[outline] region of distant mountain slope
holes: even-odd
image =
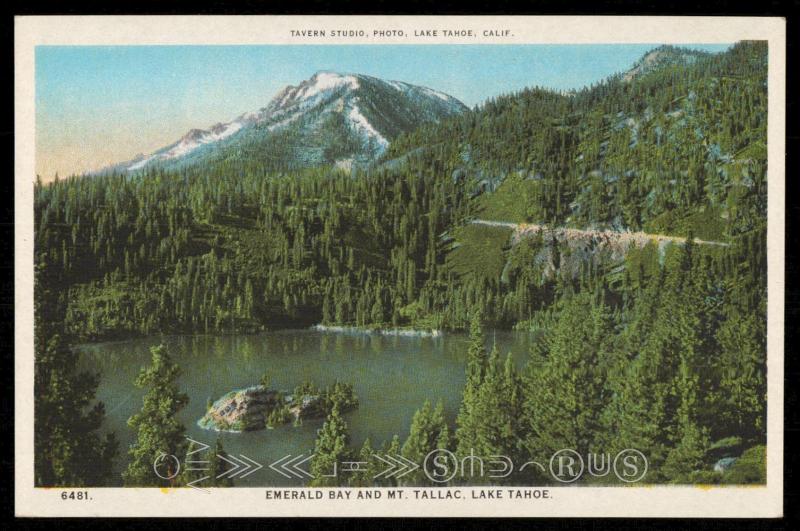
[[[710,53],[692,49],[672,46],[670,45],[663,45],[647,53],[633,65],[633,67],[623,74],[622,79],[626,82],[630,82],[651,72],[657,71],[669,66],[685,66],[694,64],[697,60],[711,57]]]
[[[482,218],[501,221],[542,223],[554,226],[640,231],[685,236],[691,231],[695,237],[719,241],[754,229],[754,220],[761,219],[766,210],[767,46],[761,42],[740,42],[724,53],[709,54],[667,46],[653,49],[628,71],[569,95],[537,87],[491,99],[478,110],[439,124],[426,125],[395,140],[381,160],[389,168],[411,158],[436,158],[454,180],[464,181],[483,204]]]
[[[193,129],[177,141],[148,155],[140,155],[133,159],[115,165],[105,170],[133,172],[154,167],[173,169],[196,165],[236,165],[247,167],[288,168],[332,164],[344,167],[366,164],[384,152],[391,141],[401,133],[412,130],[422,123],[431,122],[466,111],[466,106],[454,97],[428,88],[397,81],[385,81],[371,76],[321,71],[298,85],[285,87],[263,108],[242,115],[227,123],[218,123],[205,130]]]

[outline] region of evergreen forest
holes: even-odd
[[[128,422],[139,438],[129,453],[101,429],[105,406],[93,399],[100,375],[76,372],[74,344],[161,334],[243,334],[316,325],[440,331],[470,335],[462,404],[454,419],[431,401],[421,404],[410,426],[398,426],[395,440],[350,444],[345,415],[335,405],[320,429],[311,466],[312,485],[432,485],[421,470],[397,480],[375,480],[375,452],[392,453],[419,462],[433,449],[446,449],[458,456],[547,456],[565,447],[584,453],[636,448],[647,456],[649,483],[765,483],[766,406],[767,182],[767,45],[761,42],[740,42],[718,55],[662,46],[660,67],[616,75],[570,94],[537,87],[491,98],[478,107],[400,135],[372,165],[348,170],[325,165],[297,169],[224,158],[211,165],[60,178],[35,184],[36,352],[36,480],[38,486],[102,484],[112,457],[126,458],[125,484],[166,486],[147,465],[159,452],[186,453],[174,414],[187,400],[175,383],[179,370],[165,349],[154,349],[152,362],[136,382],[147,390],[143,411]],[[527,331],[539,338],[530,352],[497,352],[485,336],[488,329]],[[472,476],[465,483],[541,484],[553,480],[532,466],[500,480]],[[369,469],[332,479],[323,475],[331,462],[360,458]],[[713,465],[731,455],[737,462],[720,473]]]

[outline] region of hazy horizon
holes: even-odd
[[[661,44],[553,45],[480,45],[170,46],[52,46],[36,47],[36,173],[49,182],[57,172],[61,176],[82,173],[151,152],[179,139],[191,128],[206,129],[216,123],[229,121],[242,114],[265,106],[282,87],[296,85],[321,70],[362,74],[425,86],[455,96],[471,108],[491,97],[533,86],[562,90],[579,89],[630,68],[641,56]],[[677,44],[686,47],[712,52],[725,51],[731,44]]]

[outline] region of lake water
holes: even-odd
[[[190,398],[189,404],[179,415],[188,436],[197,441],[212,445],[219,436],[227,453],[247,456],[265,467],[235,482],[237,486],[301,485],[303,481],[287,479],[267,466],[285,455],[312,454],[317,431],[324,420],[306,420],[302,426],[285,425],[276,429],[242,433],[218,433],[199,428],[195,423],[204,414],[208,399],[214,400],[231,390],[257,384],[264,373],[269,372],[272,387],[288,391],[307,380],[322,388],[338,380],[353,384],[360,403],[359,408],[344,415],[351,433],[351,445],[358,449],[368,436],[375,449],[397,433],[402,443],[407,435],[413,414],[428,398],[434,403],[442,401],[451,424],[458,410],[465,379],[465,361],[469,338],[460,334],[445,334],[439,337],[404,337],[356,334],[310,330],[285,330],[245,336],[159,336],[120,342],[81,345],[83,367],[102,372],[97,398],[105,403],[107,414],[106,426],[115,432],[120,442],[120,454],[116,468],[121,473],[127,459],[127,449],[134,440],[134,433],[126,424],[127,419],[141,408],[143,391],[132,384],[142,367],[150,363],[150,346],[164,342],[183,371],[179,386]],[[532,336],[526,332],[499,332],[487,334],[487,343],[495,342],[503,355],[511,351],[520,367],[527,361]]]

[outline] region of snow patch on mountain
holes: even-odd
[[[349,111],[348,116],[356,130],[368,139],[373,138],[383,150],[388,146],[389,142],[377,131],[373,127],[360,111],[357,106],[353,106]]]
[[[385,82],[394,88],[400,91],[404,91],[408,90],[409,86],[408,84],[402,82],[390,80],[388,80]]]
[[[315,82],[303,90],[302,98],[307,99],[323,92],[339,88],[346,85],[353,90],[360,88],[358,81],[353,75],[343,75],[333,72],[319,72],[311,79]]]
[[[444,101],[449,102],[451,99],[451,97],[438,91],[431,89],[427,87],[422,87],[423,91],[429,94],[439,98]]]
[[[134,171],[142,168],[154,158],[154,154],[143,158],[137,162],[131,165],[127,168],[130,171]]]
[[[285,127],[289,125],[301,117],[303,113],[297,112],[279,121],[268,126],[267,129],[269,131],[273,131]]]
[[[243,126],[242,122],[236,121],[225,124],[217,124],[207,131],[197,130],[192,130],[170,149],[160,156],[164,159],[170,159],[185,156],[204,144],[209,144],[217,142],[231,136],[240,130]]]
[[[290,111],[295,112],[312,107],[320,103],[332,94],[342,89],[355,92],[360,86],[357,77],[353,75],[345,75],[332,72],[322,71],[315,74],[309,79],[296,86],[289,85],[280,91],[261,112],[261,119],[275,118],[279,114]]]

